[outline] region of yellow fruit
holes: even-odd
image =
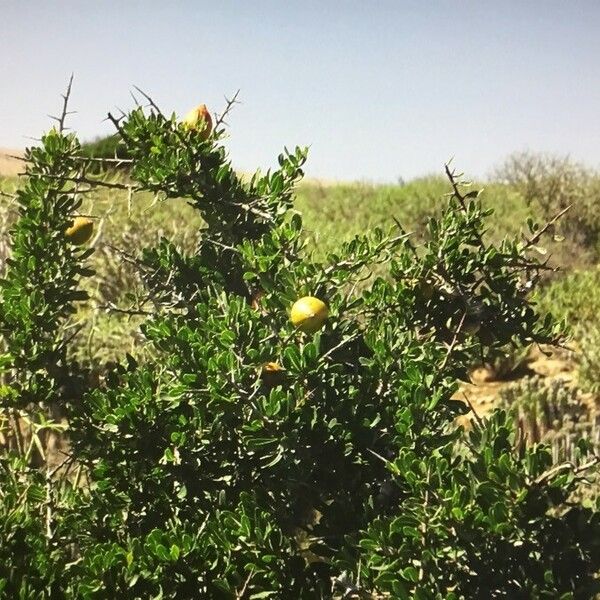
[[[196,107],[187,113],[182,122],[187,128],[197,130],[201,132],[203,141],[208,138],[212,130],[212,118],[205,104],[201,104]]]
[[[74,217],[72,226],[65,231],[65,235],[70,242],[76,245],[82,245],[89,241],[92,236],[94,225],[91,219],[84,217]]]
[[[278,363],[274,362],[268,362],[264,364],[262,368],[263,372],[279,372],[285,370]]]
[[[307,296],[296,301],[292,307],[290,317],[293,325],[302,331],[308,333],[313,333],[317,331],[321,328],[328,316],[329,312],[327,305],[317,297]]]

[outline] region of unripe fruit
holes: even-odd
[[[205,104],[200,104],[187,113],[182,122],[185,127],[201,132],[201,136],[202,140],[206,140],[209,136],[212,130],[212,118]]]
[[[92,236],[94,225],[91,219],[84,217],[75,217],[73,220],[73,225],[65,231],[65,235],[70,242],[76,245],[82,245],[89,241]]]
[[[296,301],[292,307],[290,315],[291,320],[294,326],[305,333],[313,333],[317,331],[321,328],[328,316],[329,312],[327,305],[317,297],[307,296]]]

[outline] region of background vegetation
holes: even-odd
[[[527,219],[548,220],[567,206],[574,205],[553,229],[553,236],[539,250],[557,270],[547,273],[543,288],[535,295],[542,308],[568,321],[577,346],[584,344],[591,352],[600,308],[600,275],[596,267],[600,251],[597,232],[600,228],[600,175],[565,158],[518,152],[495,170],[491,181],[474,183],[475,187],[483,187],[482,203],[494,211],[494,222],[485,235],[496,242],[507,236],[519,235]],[[98,308],[93,315],[81,314],[85,321],[93,324],[91,336],[82,335],[81,353],[97,357],[114,356],[136,344],[135,336],[131,337],[128,323],[134,330],[136,321],[125,315],[107,319],[104,309],[136,294],[138,279],[131,266],[116,249],[126,250],[150,246],[165,236],[189,251],[194,247],[201,218],[185,201],[157,202],[151,193],[137,193],[133,199],[122,189],[99,189],[90,194],[84,204],[83,212],[100,216],[92,262],[97,275],[89,291]],[[295,208],[304,216],[304,236],[317,256],[324,257],[341,243],[375,227],[392,226],[396,220],[420,239],[425,239],[427,219],[439,215],[448,189],[447,180],[442,176],[431,176],[399,184],[376,185],[362,182],[329,184],[309,180],[300,183],[296,190]],[[129,158],[117,135],[99,139],[82,146],[82,155],[101,158]],[[8,196],[0,197],[1,226],[6,234],[16,215]],[[112,165],[105,166],[103,170],[108,181],[127,181],[126,164],[116,173]],[[7,193],[15,190],[20,183],[17,177],[0,177],[0,189]],[[0,243],[0,260],[7,255],[7,238],[5,234]]]

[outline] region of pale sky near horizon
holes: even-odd
[[[242,102],[231,115],[228,145],[234,165],[246,171],[273,166],[283,146],[311,145],[306,175],[328,179],[390,181],[441,172],[445,161],[453,155],[457,167],[476,177],[484,176],[509,153],[526,149],[564,155],[600,168],[600,0],[410,1],[318,1],[288,2],[261,0],[207,2],[187,0],[0,0],[0,147],[22,148],[51,125],[47,113],[56,114],[70,73],[75,74],[71,108],[78,111],[69,122],[84,140],[113,131],[104,118],[109,110],[132,108],[131,90],[135,84],[149,93],[165,111],[181,114],[202,101],[217,112],[224,107],[224,98],[239,89]]]

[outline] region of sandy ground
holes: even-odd
[[[13,176],[18,174],[23,171],[23,162],[10,156],[22,156],[22,150],[17,150],[4,148],[0,148],[0,176]]]
[[[481,417],[489,413],[498,403],[500,391],[505,387],[525,376],[532,375],[537,375],[547,380],[555,380],[559,379],[567,386],[577,386],[577,380],[572,357],[568,357],[564,351],[551,352],[548,356],[539,351],[533,351],[525,372],[511,380],[495,380],[493,374],[483,367],[475,369],[471,374],[471,384],[463,383],[454,398],[464,401],[467,397],[477,415]],[[583,394],[581,399],[587,404],[597,407],[597,399],[590,394]]]

